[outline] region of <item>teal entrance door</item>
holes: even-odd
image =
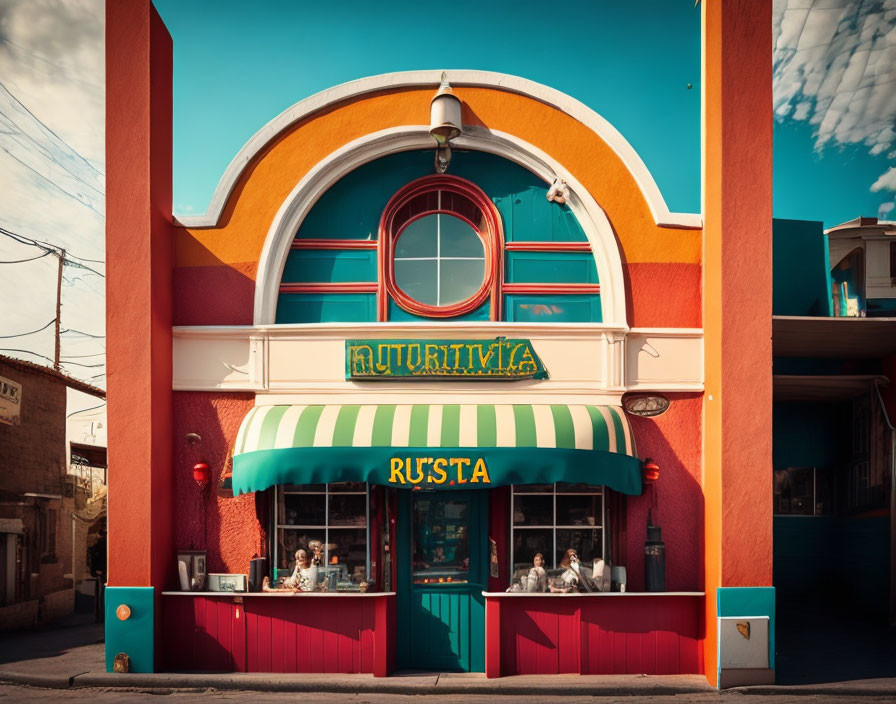
[[[398,664],[399,668],[475,672],[484,671],[484,600],[482,595],[487,583],[487,491],[456,491],[434,492],[400,491],[397,550],[398,644]]]

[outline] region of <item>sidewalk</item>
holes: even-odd
[[[702,676],[658,676],[636,675],[596,676],[521,676],[487,679],[481,674],[449,673],[405,673],[386,678],[375,678],[369,675],[247,673],[193,673],[119,674],[105,672],[102,624],[90,624],[0,635],[0,681],[49,688],[117,687],[144,690],[245,690],[265,692],[309,692],[461,695],[465,694],[635,696],[710,694],[715,691]],[[818,685],[748,687],[729,691],[757,695],[782,694],[877,696],[892,696],[896,691],[896,679],[876,679]]]

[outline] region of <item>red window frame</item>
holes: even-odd
[[[484,192],[472,183],[459,177],[446,175],[431,175],[412,181],[398,191],[389,201],[380,219],[378,243],[378,321],[387,321],[390,299],[408,313],[429,318],[444,318],[455,317],[472,312],[488,300],[490,305],[489,320],[500,320],[502,271],[504,236],[500,215],[492,202]],[[417,219],[437,213],[445,213],[462,219],[475,230],[483,245],[485,262],[483,283],[477,291],[466,300],[448,305],[436,306],[419,302],[400,289],[394,277],[394,244],[405,228]],[[435,207],[427,196],[440,192],[458,195],[446,205],[443,198],[441,207]],[[469,210],[458,208],[460,204],[468,206],[478,215],[479,224],[472,221]]]

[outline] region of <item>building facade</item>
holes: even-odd
[[[4,629],[23,628],[54,620],[71,613],[75,604],[75,592],[86,571],[86,543],[89,524],[84,515],[89,500],[85,489],[69,472],[69,444],[66,437],[67,389],[71,388],[99,397],[105,396],[101,390],[44,367],[3,356],[0,360],[0,459],[4,474],[0,489],[0,621]]]
[[[770,681],[774,671],[774,594],[771,585],[771,90],[768,4],[704,4],[704,213],[670,213],[643,162],[613,126],[589,108],[548,86],[503,74],[466,70],[427,70],[368,77],[318,93],[273,118],[233,159],[205,217],[171,218],[171,42],[149,2],[107,5],[108,319],[110,498],[110,568],[107,595],[107,664],[137,671],[178,670],[369,672],[382,676],[403,668],[466,670],[488,675],[583,673],[704,673],[713,684]],[[208,591],[200,573],[267,577],[267,591],[233,594]],[[738,264],[747,253],[769,255],[747,270]],[[177,551],[193,551],[180,568]]]

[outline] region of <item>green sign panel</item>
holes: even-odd
[[[482,380],[547,379],[547,372],[529,340],[497,338],[490,340],[346,340],[346,379],[359,380],[431,378]]]

